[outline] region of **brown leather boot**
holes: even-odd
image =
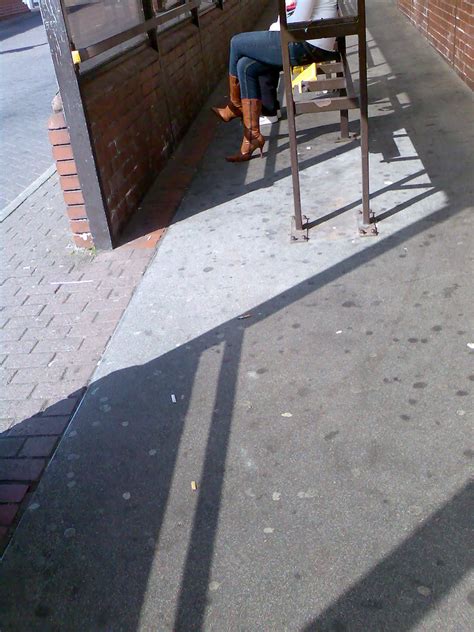
[[[229,74],[229,101],[227,105],[222,108],[213,107],[212,110],[222,121],[227,122],[235,118],[242,118],[242,108],[240,90],[240,85],[237,77]]]
[[[256,149],[260,149],[260,156],[263,157],[263,148],[265,140],[260,132],[259,123],[259,118],[261,113],[262,103],[260,99],[242,99],[242,110],[243,116],[244,136],[239,153],[225,158],[229,162],[241,162],[250,160],[253,153]]]

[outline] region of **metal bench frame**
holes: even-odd
[[[294,217],[292,221],[291,239],[295,242],[308,241],[310,224],[309,219],[306,215],[302,216],[295,118],[296,114],[317,112],[340,111],[341,121],[341,138],[349,139],[349,124],[348,109],[360,109],[361,160],[362,169],[362,220],[359,225],[360,236],[377,235],[377,229],[369,204],[368,114],[365,0],[339,0],[339,15],[335,18],[319,20],[314,22],[287,23],[285,0],[279,0],[280,27],[287,112],[294,200]],[[339,90],[339,96],[318,100],[309,92],[298,96],[292,88],[288,43],[336,36],[342,61],[325,63],[318,65],[326,74],[326,79],[308,83],[308,89],[325,90]],[[349,66],[346,55],[346,36],[356,35],[358,39],[359,79],[359,97],[355,94]],[[332,73],[336,74],[335,78],[330,78]]]

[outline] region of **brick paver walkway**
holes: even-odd
[[[6,544],[9,535],[68,423],[107,343],[153,253],[152,249],[121,248],[96,255],[75,250],[72,245],[58,178],[54,176],[2,223],[1,268],[0,357],[1,398],[0,403],[0,547]]]

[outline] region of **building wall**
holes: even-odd
[[[232,35],[243,30],[250,30],[269,0],[226,0],[223,10],[215,7],[202,14],[199,27],[188,20],[160,34],[158,52],[146,43],[82,78],[81,89],[89,123],[113,238],[116,238],[137,209],[142,199],[215,86],[226,72],[229,44]],[[87,199],[83,199],[78,178],[72,171],[75,166],[73,159],[74,147],[68,148],[69,137],[60,117],[52,117],[50,124],[50,139],[53,146],[75,242],[79,246],[92,246],[92,240],[87,219]]]
[[[474,90],[474,0],[398,0],[399,8],[423,34],[434,47],[446,60],[469,86]]]
[[[30,11],[27,5],[22,2],[22,0],[0,0],[0,20],[8,18],[25,13],[27,13]]]

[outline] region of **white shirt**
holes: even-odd
[[[292,15],[287,18],[287,23],[300,22],[306,22],[337,17],[337,0],[297,0],[296,8]],[[335,38],[322,38],[320,39],[307,40],[310,44],[324,50],[333,51],[334,49]],[[280,30],[279,17],[277,21],[271,25],[269,30]]]

